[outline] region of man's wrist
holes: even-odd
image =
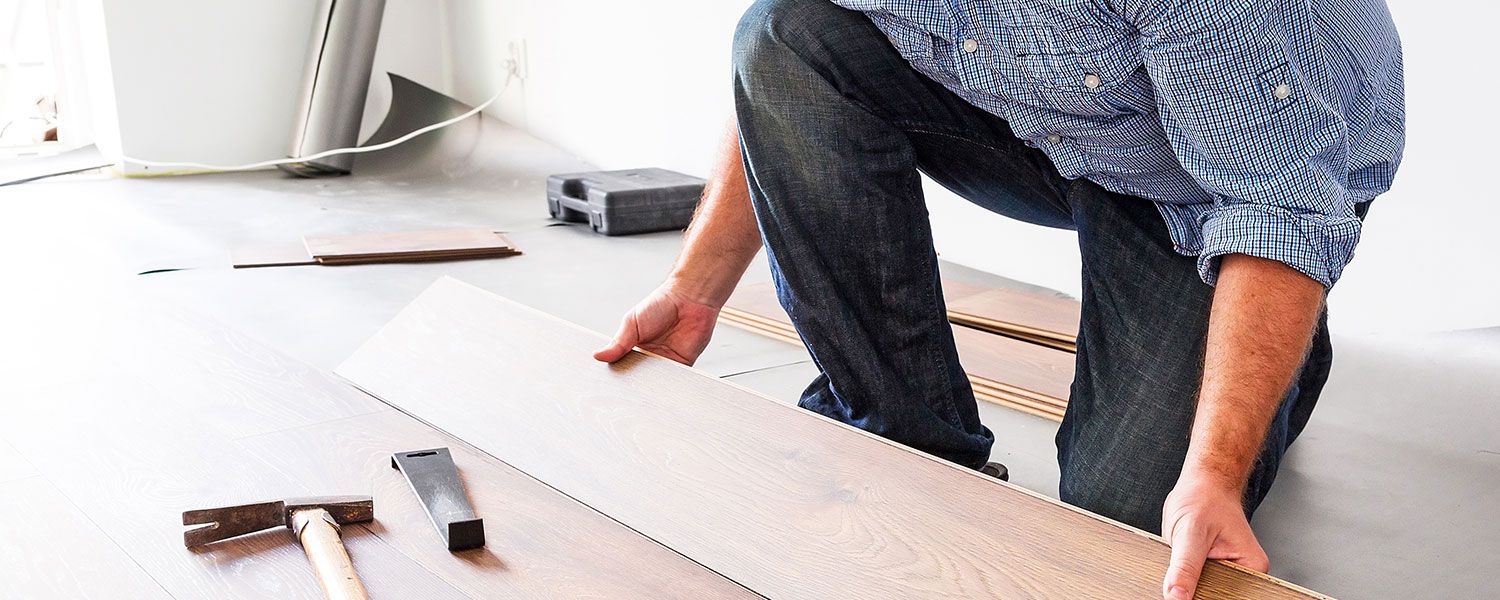
[[[1242,495],[1247,476],[1221,464],[1212,457],[1189,451],[1188,459],[1179,477],[1177,485],[1181,487],[1216,490],[1229,494]]]
[[[741,274],[731,269],[707,270],[679,267],[673,269],[663,285],[682,298],[692,302],[718,308],[722,307],[735,287]],[[726,277],[732,273],[732,278]]]

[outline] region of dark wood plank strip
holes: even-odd
[[[1158,539],[750,392],[667,360],[636,352],[614,366],[595,363],[589,353],[603,337],[447,278],[432,286],[337,371],[364,388],[763,595],[781,598],[912,597],[1157,598],[1170,550]],[[1308,598],[1309,594],[1277,580],[1217,562],[1207,565],[1200,593],[1203,598]]]
[[[575,501],[499,461],[404,414],[392,411],[244,439],[238,443],[258,456],[301,455],[319,460],[278,461],[273,465],[307,485],[321,484],[341,489],[372,485],[380,522],[370,526],[380,537],[463,591],[477,597],[535,598],[754,598],[753,593]],[[449,446],[477,512],[485,521],[486,547],[470,551],[449,554],[402,475],[389,466],[392,452]]]
[[[105,590],[110,597],[144,600],[166,599],[171,597],[51,484],[40,476],[0,483],[0,564],[0,598],[78,598],[103,597]]]

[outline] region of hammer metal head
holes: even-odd
[[[338,524],[366,522],[373,520],[373,498],[369,496],[325,496],[299,498],[218,508],[185,511],[182,516],[183,525],[204,525],[184,531],[184,545],[191,547],[219,541],[279,526],[291,527],[293,514],[299,511],[322,508],[327,511]]]

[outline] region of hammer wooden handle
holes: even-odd
[[[325,509],[316,508],[294,512],[293,517],[293,528],[308,557],[314,572],[327,598],[331,600],[368,600],[368,595],[357,575],[339,534],[338,528],[330,514]]]

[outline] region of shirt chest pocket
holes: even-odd
[[[1124,32],[1100,27],[1084,27],[1062,30],[1043,24],[1007,24],[998,28],[996,34],[1004,51],[1000,68],[1022,75],[1035,89],[1037,103],[1071,114],[1107,116],[1128,112],[1130,91],[1138,86],[1130,84],[1143,65],[1137,38]]]

